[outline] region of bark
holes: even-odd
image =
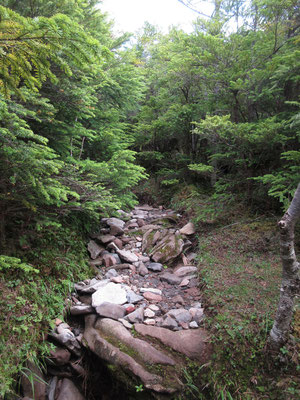
[[[282,264],[282,282],[280,290],[280,297],[274,323],[269,338],[269,343],[271,350],[278,352],[281,347],[285,344],[288,338],[294,307],[294,298],[299,293],[300,273],[299,275],[300,265],[297,260],[294,248],[294,227],[296,222],[300,215],[300,184],[299,184],[294,196],[293,200],[289,208],[282,218],[278,223],[280,231],[280,249]]]

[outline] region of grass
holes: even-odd
[[[279,253],[279,240],[276,226],[277,218],[273,216],[252,216],[246,209],[225,209],[218,215],[210,213],[206,207],[207,201],[202,195],[193,192],[192,196],[185,195],[177,200],[177,206],[182,213],[185,209],[197,225],[198,242],[197,257],[202,293],[202,302],[205,308],[206,318],[203,325],[211,334],[214,345],[214,355],[210,366],[196,375],[195,370],[187,368],[185,372],[186,380],[186,398],[210,399],[273,400],[290,400],[300,398],[299,358],[300,315],[297,305],[291,333],[291,339],[281,351],[280,356],[275,360],[270,360],[266,351],[266,342],[272,325],[278,302],[282,268]]]

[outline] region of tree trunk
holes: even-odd
[[[280,250],[283,270],[282,271],[282,282],[280,292],[280,297],[277,311],[272,329],[270,333],[269,340],[270,349],[276,352],[285,344],[288,338],[293,313],[294,303],[294,298],[299,292],[300,274],[299,276],[300,265],[297,261],[294,249],[294,227],[296,222],[300,215],[300,184],[299,184],[294,196],[293,200],[288,210],[278,224],[280,229]]]

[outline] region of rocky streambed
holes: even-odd
[[[120,217],[102,219],[99,231],[93,233],[87,247],[91,265],[95,271],[95,278],[76,283],[69,302],[67,322],[56,319],[56,327],[49,335],[49,340],[56,345],[48,362],[46,374],[35,371],[35,375],[43,379],[36,379],[34,398],[31,385],[23,377],[23,391],[26,398],[58,400],[153,398],[176,398],[184,389],[183,370],[190,361],[202,366],[209,361],[212,353],[209,335],[202,327],[206,307],[201,301],[197,269],[193,262],[195,258],[192,247],[195,230],[193,224],[189,223],[180,228],[180,216],[171,211],[147,206],[136,207],[130,214],[120,211]]]

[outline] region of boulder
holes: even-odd
[[[174,331],[174,332],[164,328],[153,326],[149,326],[142,324],[134,324],[135,329],[139,334],[157,339],[165,345],[170,347],[174,350],[183,354],[194,360],[196,360],[203,364],[207,363],[211,357],[212,353],[212,347],[209,336],[206,330],[202,329]]]
[[[173,234],[169,234],[161,240],[152,250],[150,254],[152,260],[156,262],[167,263],[173,260],[180,255],[183,249],[184,243],[180,235]]]

